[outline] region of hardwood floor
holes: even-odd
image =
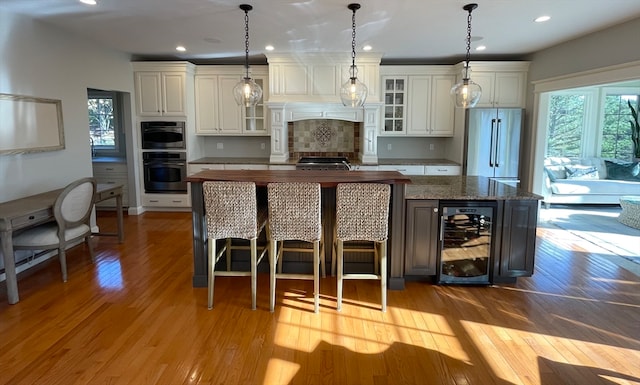
[[[342,313],[335,311],[335,278],[326,278],[321,281],[321,311],[313,314],[312,281],[279,280],[275,314],[268,311],[268,274],[259,274],[258,310],[251,311],[249,277],[218,277],[213,311],[206,310],[206,288],[192,288],[191,213],[151,213],[125,217],[126,242],[119,245],[114,237],[95,237],[97,262],[92,264],[82,244],[68,252],[69,281],[63,284],[56,258],[19,276],[20,303],[8,306],[4,284],[0,290],[0,384],[425,384],[640,384],[640,278],[603,257],[607,250],[589,246],[564,229],[540,228],[538,234],[535,276],[519,279],[517,284],[483,287],[441,286],[409,281],[404,291],[388,291],[388,313],[380,313],[378,281],[346,281]],[[115,215],[100,212],[99,223],[106,232],[115,228]]]

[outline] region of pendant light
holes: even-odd
[[[355,52],[356,44],[355,40],[356,34],[356,28],[355,15],[357,10],[360,9],[360,4],[356,3],[348,4],[348,9],[352,10],[352,50],[351,54],[352,60],[352,64],[349,70],[350,79],[341,86],[340,94],[343,105],[349,107],[361,107],[364,103],[366,99],[368,91],[366,86],[357,79],[357,68],[355,64],[355,59],[356,55]]]
[[[240,105],[246,107],[251,107],[256,105],[262,97],[262,89],[249,75],[249,21],[248,12],[254,8],[250,5],[246,4],[242,4],[238,7],[245,12],[245,76],[241,81],[236,84],[233,91],[236,102]]]
[[[463,77],[457,84],[452,87],[451,93],[455,100],[456,107],[465,108],[470,108],[475,106],[479,101],[482,91],[480,86],[471,80],[469,75],[470,69],[469,65],[470,59],[471,27],[472,11],[478,7],[478,4],[472,3],[463,6],[463,10],[468,12],[467,25],[466,58],[464,66],[462,71]]]

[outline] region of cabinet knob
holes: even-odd
[[[439,211],[437,207],[435,208],[433,208],[433,212],[436,213]]]

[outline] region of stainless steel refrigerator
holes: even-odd
[[[466,124],[465,149],[463,163],[463,174],[473,176],[484,176],[497,179],[512,184],[519,182],[519,161],[521,141],[521,132],[523,121],[523,110],[519,108],[506,108],[502,109],[490,108],[473,108],[466,111]]]

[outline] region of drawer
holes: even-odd
[[[268,168],[270,170],[295,170],[297,166],[293,165],[269,165]]]
[[[53,210],[52,208],[48,209],[44,209],[34,213],[27,215],[15,218],[11,220],[11,225],[14,230],[35,225],[49,221],[54,219]]]
[[[456,176],[460,175],[460,166],[454,165],[433,165],[429,166],[425,166],[425,175],[445,175]]]
[[[117,173],[122,174],[127,174],[127,165],[123,163],[93,163],[93,169],[94,175],[102,174],[100,175]]]
[[[223,166],[225,170],[268,170],[269,166],[265,164],[227,164]]]
[[[375,171],[379,170],[378,166],[372,165],[356,165],[352,166],[352,169],[358,171]]]
[[[201,171],[210,170],[223,170],[225,165],[221,164],[189,164],[188,167],[188,175],[192,175]]]
[[[405,175],[424,175],[424,165],[378,165],[378,171],[397,171]]]
[[[151,207],[190,207],[190,200],[188,194],[181,195],[173,194],[148,194],[143,196],[143,205]]]

